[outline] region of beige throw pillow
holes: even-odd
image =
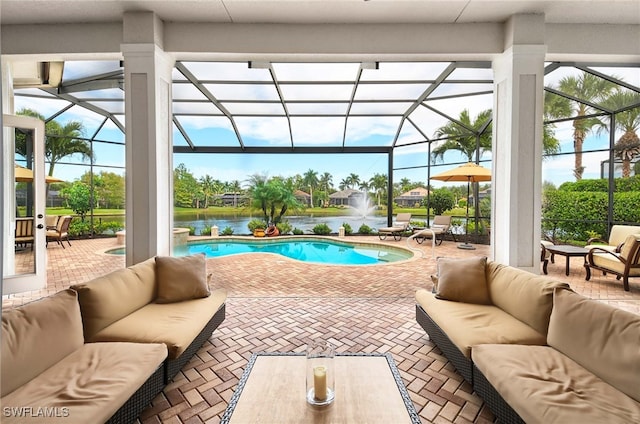
[[[438,282],[435,296],[439,299],[468,303],[479,304],[491,304],[489,292],[487,285],[485,270],[487,259],[486,257],[472,257],[474,258],[455,259],[442,258],[438,260]]]
[[[196,255],[181,257],[164,257],[160,256],[156,257],[156,273],[158,288],[158,294],[156,299],[156,303],[171,303],[210,296],[209,288],[207,282],[206,263],[204,254],[198,254]]]

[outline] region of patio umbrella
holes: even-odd
[[[23,167],[19,165],[15,164],[15,168],[14,173],[16,182],[32,182],[34,177],[33,176],[33,170]],[[45,176],[45,182],[48,183],[63,182],[64,180],[51,176]]]
[[[459,245],[458,248],[465,249],[476,249],[472,245],[468,243],[468,225],[469,207],[470,183],[475,182],[485,182],[491,180],[491,171],[479,165],[472,163],[468,163],[452,169],[433,176],[430,178],[433,179],[447,182],[450,181],[457,181],[455,182],[465,181],[468,183],[467,192],[466,222],[465,229],[465,243]]]

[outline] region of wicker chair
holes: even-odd
[[[591,277],[591,268],[601,270],[603,274],[610,273],[616,275],[618,280],[622,279],[624,290],[629,291],[629,285],[628,281],[629,277],[640,277],[640,234],[635,234],[627,237],[619,253],[613,252],[604,248],[594,247],[590,250],[586,257],[585,263],[586,273],[586,280],[589,281]]]
[[[71,244],[68,237],[68,231],[72,216],[63,216],[58,220],[56,229],[50,229],[46,231],[46,247],[49,241],[55,241],[59,244],[64,248],[63,240],[66,240],[70,247]]]

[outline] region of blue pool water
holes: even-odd
[[[316,238],[296,238],[294,239],[264,239],[260,240],[228,239],[210,240],[198,242],[190,242],[186,245],[177,247],[175,254],[180,256],[188,254],[203,253],[210,258],[243,253],[253,253],[260,252],[277,254],[301,261],[326,264],[357,265],[378,264],[405,260],[413,256],[411,252],[396,248],[371,244],[350,243]]]
[[[325,264],[352,265],[365,265],[389,263],[408,259],[414,256],[412,252],[402,249],[372,244],[352,243],[316,238],[296,238],[263,239],[257,240],[228,238],[190,242],[185,245],[176,247],[174,252],[175,256],[183,256],[199,253],[203,253],[209,258],[245,253],[265,252],[277,254],[301,261]],[[124,248],[119,248],[105,252],[111,254],[124,254]]]

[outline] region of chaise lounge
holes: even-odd
[[[389,236],[393,236],[394,240],[400,240],[404,233],[408,231],[410,227],[411,213],[400,213],[396,215],[396,220],[394,225],[390,227],[383,227],[378,229],[378,235],[380,240],[384,240]]]

